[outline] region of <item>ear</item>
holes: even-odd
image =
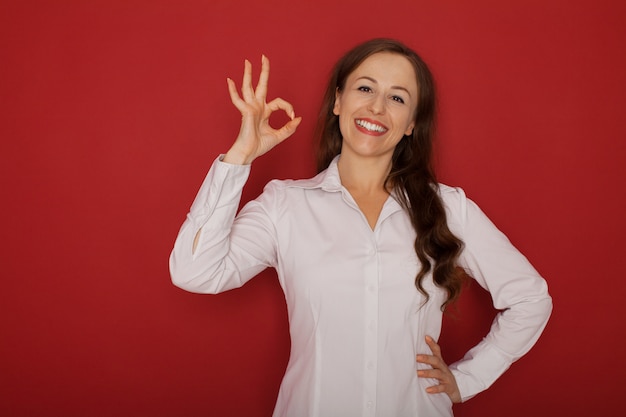
[[[415,124],[413,121],[407,128],[404,134],[406,136],[408,136],[412,135],[414,128]]]
[[[335,101],[333,109],[333,114],[337,116],[339,116],[340,106],[340,93],[338,87],[336,90],[335,97]]]

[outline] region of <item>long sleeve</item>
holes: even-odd
[[[462,360],[450,366],[458,384],[463,401],[467,400],[488,387],[518,359],[531,349],[539,337],[545,326],[552,310],[552,301],[545,281],[527,260],[493,224],[474,202],[466,198],[462,190],[457,189],[455,201],[457,212],[451,223],[452,231],[462,238],[465,246],[460,258],[460,264],[481,286],[490,292],[494,307],[500,311],[497,315],[487,336],[476,346],[469,351]]]
[[[177,236],[169,263],[172,280],[175,285],[188,291],[202,293],[216,293],[239,287],[267,267],[274,265],[275,253],[274,239],[272,233],[273,227],[263,207],[256,201],[249,202],[236,219],[243,187],[249,175],[250,165],[235,165],[224,163],[218,158],[213,164],[203,183]],[[198,236],[195,250],[193,249],[195,237]]]

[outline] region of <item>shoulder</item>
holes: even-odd
[[[436,185],[437,191],[445,207],[450,210],[455,209],[459,209],[458,205],[462,205],[466,204],[467,199],[466,195],[464,191],[461,187],[455,187],[440,183]]]
[[[267,184],[265,188],[285,190],[292,188],[299,189],[312,189],[320,187],[320,183],[314,177],[307,179],[276,179],[272,180]]]
[[[447,219],[449,226],[462,229],[467,220],[468,206],[473,204],[461,187],[455,187],[439,183],[437,186],[437,190],[446,211]]]
[[[274,210],[281,211],[292,206],[300,200],[306,195],[310,195],[320,191],[328,191],[331,187],[325,171],[307,179],[276,179],[272,180],[266,184],[261,195],[255,200],[268,207],[274,207]]]
[[[286,193],[292,190],[296,192],[300,190],[314,190],[335,191],[341,188],[341,184],[337,174],[336,176],[332,171],[325,170],[310,178],[306,179],[297,179],[271,180],[266,186],[264,192],[270,191]]]
[[[459,187],[452,187],[442,184],[438,184],[439,193],[446,211],[448,225],[452,231],[461,234],[465,234],[475,232],[483,232],[495,227],[491,221],[482,210],[471,198],[467,197],[463,189]]]
[[[314,190],[331,191],[340,191],[342,187],[337,166],[339,155],[337,155],[326,169],[307,179],[287,180],[274,180],[269,183],[266,188],[285,191],[292,190],[297,192],[300,191]]]

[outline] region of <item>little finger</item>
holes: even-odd
[[[237,108],[241,111],[243,110],[243,106],[245,106],[245,103],[238,94],[236,86],[233,80],[229,78],[227,78],[227,82],[229,93],[231,100],[231,101],[235,106]]]
[[[430,394],[443,393],[447,393],[447,390],[445,385],[441,384],[437,385],[434,385],[426,388],[426,392]]]

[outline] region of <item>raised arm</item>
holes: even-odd
[[[272,200],[267,192],[264,198],[249,203],[236,218],[243,187],[248,177],[251,162],[293,134],[302,119],[296,118],[292,105],[279,98],[265,103],[269,74],[269,60],[263,56],[261,72],[256,90],[251,85],[252,71],[250,62],[246,61],[240,97],[233,81],[228,78],[228,86],[232,102],[242,114],[242,122],[239,134],[228,153],[215,161],[202,185],[178,234],[170,258],[170,272],[174,284],[189,291],[207,293],[216,293],[240,286],[268,266],[272,266],[275,259],[275,248],[272,222],[262,201]],[[272,128],[269,124],[270,115],[277,110],[284,110],[292,119],[279,129]]]

